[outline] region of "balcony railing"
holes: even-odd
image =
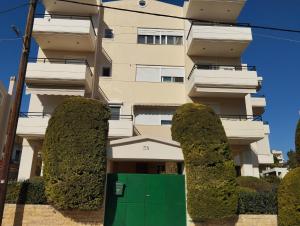
[[[188,77],[188,81],[189,80],[193,73],[195,69],[204,70],[221,70],[236,71],[245,71],[243,70],[252,71],[256,71],[256,67],[255,66],[237,65],[209,65],[195,64],[192,69]]]
[[[44,118],[49,118],[51,117],[51,113],[47,112],[20,112],[19,117],[22,118],[37,118],[35,117]],[[133,115],[122,115],[112,114],[110,120],[124,120],[133,121]]]
[[[70,15],[53,14],[36,14],[36,18],[42,18],[59,19],[64,19],[81,20],[90,20],[93,32],[96,37],[96,32],[92,17],[90,16],[86,16]]]
[[[90,66],[87,60],[85,59],[71,59],[53,58],[30,58],[29,57],[28,62],[33,63],[47,63],[64,64],[77,64],[86,65],[88,70],[91,77],[93,77],[93,74]]]
[[[212,22],[206,21],[192,20],[191,23],[186,39],[187,41],[188,39],[190,34],[193,26],[195,25],[195,26],[199,25],[200,26],[211,26],[228,27],[250,27],[250,24],[248,23],[234,23],[218,22]]]
[[[263,121],[262,116],[260,115],[229,115],[219,114],[218,116],[222,119],[237,121],[246,121],[244,120],[253,121]]]

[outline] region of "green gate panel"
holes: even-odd
[[[105,215],[105,226],[186,226],[185,184],[184,176],[180,175],[168,175],[146,174],[109,174],[107,178],[107,191]],[[116,182],[124,184],[123,195],[116,195]]]

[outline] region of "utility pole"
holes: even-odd
[[[9,166],[14,144],[17,126],[22,97],[23,92],[26,73],[29,54],[33,26],[34,18],[38,0],[30,0],[30,4],[27,19],[25,33],[23,41],[23,47],[19,67],[17,82],[15,96],[12,104],[12,108],[8,126],[6,143],[3,155],[3,163],[2,170],[0,176],[0,219],[1,217],[0,226],[3,225],[2,224],[5,201],[7,186],[9,170]]]

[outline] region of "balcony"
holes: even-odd
[[[200,64],[194,66],[189,75],[187,81],[187,89],[189,97],[197,97],[201,96],[212,97],[224,97],[222,96],[235,97],[244,96],[249,93],[255,93],[257,88],[259,85],[259,78],[257,75],[256,68],[253,66],[245,66],[241,65],[237,66],[229,65],[230,66],[222,65],[198,65]]]
[[[262,116],[234,115],[219,115],[219,116],[221,120],[230,144],[248,144],[259,141],[265,137],[266,127],[266,126],[262,120]]]
[[[92,87],[92,80],[93,74],[87,60],[83,59],[67,59],[45,58],[35,58],[30,60],[27,67],[26,80],[27,90],[31,93],[33,93],[29,91],[38,91],[38,94],[56,94],[56,92],[62,91],[66,92],[62,95],[84,95],[85,92],[90,94]]]
[[[51,114],[47,113],[39,112],[21,112],[20,115],[17,130],[17,135],[21,137],[28,138],[43,138],[45,134]],[[117,116],[113,116],[109,121],[109,135],[108,133],[109,138],[114,138],[131,137],[133,134],[133,119],[132,115],[119,115]]]
[[[215,25],[210,23],[202,24],[192,22],[187,37],[187,54],[190,56],[207,56],[230,57],[240,57],[245,49],[252,40],[251,28],[240,25],[240,26],[225,26]]]
[[[199,19],[213,21],[217,21],[232,22],[236,21],[246,1],[247,0],[225,0],[221,1],[215,0],[189,0],[187,7],[186,17],[194,19]]]
[[[266,99],[264,95],[258,95],[252,94],[251,96],[251,100],[253,112],[253,114],[258,115],[260,115],[264,113],[266,105]]]
[[[81,16],[77,16],[55,15],[43,15],[43,18],[35,18],[33,29],[33,36],[38,44],[42,49],[53,50],[76,51],[94,51],[95,47],[96,39],[96,33],[94,25],[91,17]]]
[[[44,4],[46,10],[51,13],[66,13],[74,15],[87,15],[96,14],[98,11],[97,7],[80,5],[81,4],[76,4],[65,2],[54,0],[43,0],[43,4]],[[99,0],[76,0],[76,2],[81,2],[95,5],[99,4]]]

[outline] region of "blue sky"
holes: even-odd
[[[277,32],[266,30],[253,29],[253,41],[243,55],[242,59],[244,63],[257,66],[259,75],[263,77],[263,89],[259,92],[266,95],[267,101],[266,113],[264,115],[264,119],[270,123],[271,133],[270,140],[271,144],[271,148],[287,151],[291,148],[294,148],[294,136],[296,124],[299,118],[300,102],[300,72],[299,68],[300,62],[300,33],[295,33]],[[239,22],[249,23],[255,25],[280,27],[300,30],[300,13],[299,0],[248,0],[245,7],[239,18]],[[15,41],[0,41],[0,78],[7,87],[9,76],[17,73],[20,54],[21,52],[21,40]],[[27,11],[26,7],[4,14],[0,14],[1,25],[0,34],[0,39],[12,38],[16,37],[10,27],[14,24],[24,31],[24,27]],[[11,0],[1,2],[0,12],[13,6],[24,3],[24,0]],[[28,104],[28,97],[25,97],[23,103],[22,110],[25,112]],[[182,4],[182,0],[164,0],[167,2],[175,4]],[[30,56],[35,56],[37,51],[36,45],[33,45]],[[39,7],[38,12],[42,12],[42,7]]]

